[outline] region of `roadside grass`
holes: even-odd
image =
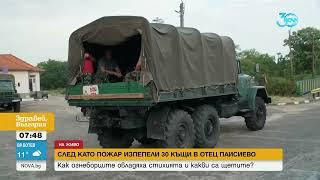
[[[280,96],[271,96],[272,100],[272,103],[284,103],[300,101],[309,100],[313,98],[310,96],[293,97]]]

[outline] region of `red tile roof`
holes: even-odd
[[[0,68],[5,67],[3,68],[8,68],[9,71],[28,71],[37,72],[44,71],[44,70],[37,67],[35,67],[28,63],[24,61],[19,58],[18,58],[11,54],[0,54]]]

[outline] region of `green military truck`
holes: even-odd
[[[205,148],[217,146],[220,131],[219,118],[228,118],[234,116],[243,116],[248,130],[261,130],[264,126],[266,119],[266,105],[272,101],[268,96],[264,86],[256,86],[252,77],[241,73],[240,62],[236,60],[235,51],[235,46],[231,38],[211,33],[201,33],[193,28],[182,28],[165,24],[149,23],[144,17],[119,16],[101,18],[77,30],[71,34],[69,41],[69,85],[66,91],[66,98],[70,106],[78,106],[89,118],[89,133],[97,133],[101,147],[130,147],[134,139],[144,144],[153,143],[160,144],[165,147],[176,147],[181,148],[196,147]],[[99,81],[97,75],[89,85],[82,80],[81,68],[84,52],[88,52],[98,61],[106,49],[110,50],[122,73],[128,75],[133,71],[138,74],[135,78],[125,78],[121,81],[113,82],[107,82]],[[140,60],[142,70],[134,71],[134,68]]]
[[[1,108],[5,110],[12,110],[15,112],[20,112],[20,103],[21,99],[17,93],[17,92],[15,88],[15,80],[13,75],[7,74],[0,74],[0,108]]]

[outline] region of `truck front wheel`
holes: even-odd
[[[266,118],[266,106],[264,100],[260,97],[256,97],[256,106],[254,111],[249,114],[249,115],[245,117],[245,122],[248,129],[252,131],[262,130],[265,124]]]
[[[104,129],[103,132],[99,133],[98,134],[98,140],[100,144],[103,148],[127,148],[131,146],[133,141],[133,138],[129,137],[125,134],[120,132],[120,130],[116,129],[111,129],[107,128],[109,129]]]
[[[190,115],[185,111],[177,109],[175,109],[170,112],[168,116],[167,121],[165,124],[165,140],[164,145],[165,147],[176,148],[192,148],[194,145],[194,127],[192,119]]]
[[[197,107],[195,111],[193,112],[192,117],[195,129],[195,145],[196,147],[205,148],[209,148],[214,147],[217,145],[219,137],[220,131],[220,125],[218,113],[214,107],[207,105],[204,105]]]

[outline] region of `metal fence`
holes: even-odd
[[[310,93],[313,89],[315,89],[320,88],[320,78],[316,78],[314,79],[310,79],[298,81],[296,83],[296,89],[297,95],[301,96],[302,95]]]

